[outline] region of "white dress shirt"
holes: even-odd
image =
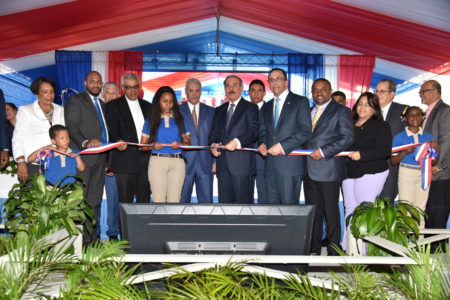
[[[144,118],[141,107],[140,107],[138,99],[134,100],[130,100],[125,96],[126,99],[130,110],[132,115],[133,120],[135,125],[136,131],[137,136],[139,141],[145,121]]]
[[[385,121],[390,107],[392,103],[392,100],[390,103],[386,105],[382,110],[381,108],[383,119]]]
[[[30,104],[19,107],[16,117],[16,124],[13,135],[12,144],[13,155],[15,159],[23,155],[26,161],[28,156],[40,148],[51,144],[51,140],[49,134],[49,130],[52,125],[65,125],[64,116],[64,108],[61,106],[53,103],[54,112],[52,118],[52,124],[49,123],[38,103],[38,100]]]

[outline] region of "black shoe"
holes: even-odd
[[[118,236],[116,235],[111,235],[113,236],[109,236],[109,240],[118,240]]]

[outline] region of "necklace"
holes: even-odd
[[[45,116],[48,121],[51,121],[54,110],[53,108],[52,110],[51,110],[48,112],[46,113],[45,111],[44,114]]]

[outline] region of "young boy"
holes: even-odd
[[[63,179],[60,185],[62,186],[77,181],[73,176],[77,173],[77,169],[81,172],[85,170],[85,165],[79,156],[74,156],[75,153],[69,148],[70,139],[68,129],[61,125],[55,125],[48,129],[52,144],[56,146],[55,148],[51,145],[46,146],[39,149],[32,153],[28,158],[28,162],[38,162],[42,165],[44,165],[44,174],[46,179],[50,184],[55,185]],[[61,154],[55,151],[51,151],[56,148],[56,150],[69,154],[67,155]]]

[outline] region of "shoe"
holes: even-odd
[[[109,240],[112,241],[113,240],[117,240],[115,241],[119,240],[117,235],[111,235],[113,236],[109,236]]]

